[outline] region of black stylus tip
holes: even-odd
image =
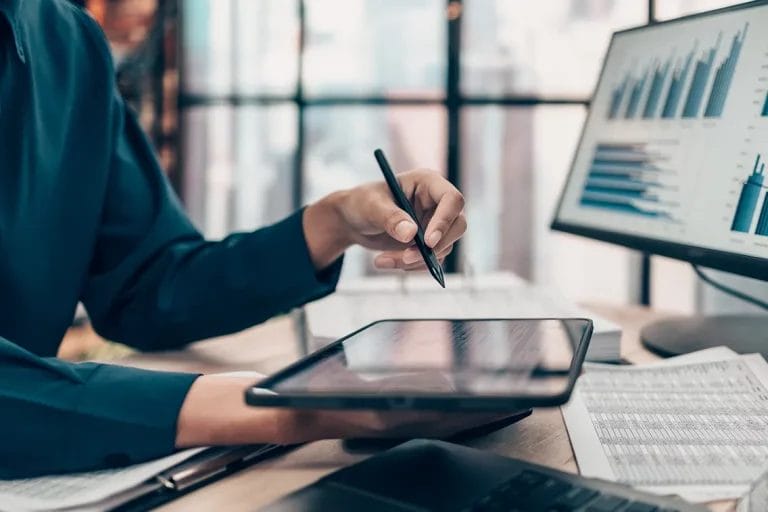
[[[439,267],[432,272],[434,277],[439,284],[440,284],[442,288],[446,289],[444,278],[444,276],[441,269],[440,270]]]

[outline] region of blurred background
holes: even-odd
[[[687,312],[738,307],[701,288],[686,264],[648,257],[620,248],[547,230],[586,114],[586,109],[612,31],[736,3],[714,0],[325,0],[86,0],[77,2],[98,20],[112,44],[121,91],[137,111],[157,149],[160,161],[198,227],[210,238],[219,238],[234,230],[249,230],[277,220],[301,206],[337,189],[380,178],[371,151],[383,146],[397,170],[426,166],[441,171],[466,194],[469,234],[448,263],[448,270],[478,273],[507,269],[542,285],[554,287],[572,299],[621,303],[648,303],[665,310]],[[373,273],[370,256],[353,250],[344,268],[345,278]]]

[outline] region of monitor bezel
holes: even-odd
[[[698,265],[758,279],[768,281],[768,258],[762,258],[691,245],[672,242],[660,239],[628,234],[589,226],[560,219],[566,190],[573,177],[577,153],[583,142],[587,127],[592,119],[593,111],[589,107],[587,117],[582,128],[577,147],[572,157],[569,171],[564,185],[561,190],[554,216],[550,226],[552,230],[573,234],[634,249],[641,251],[684,261]],[[661,25],[684,23],[690,20],[768,5],[768,0],[755,0],[749,2],[703,12],[614,32],[604,57],[598,81],[593,92],[591,103],[605,78],[604,74],[608,56],[613,47],[617,35],[651,29]]]

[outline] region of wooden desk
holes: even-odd
[[[258,464],[188,495],[161,508],[165,512],[205,511],[218,509],[230,511],[251,511],[269,503],[292,491],[304,486],[335,470],[363,459],[371,454],[346,452],[339,441],[322,441],[309,444],[280,457]],[[292,319],[282,318],[234,336],[197,343],[184,351],[160,354],[136,354],[123,359],[121,363],[156,369],[209,372],[248,370],[266,373],[273,372],[295,359],[299,353],[299,344]],[[471,446],[545,465],[564,471],[578,472],[574,456],[559,408],[537,410],[527,419],[488,436],[471,442]],[[662,316],[640,307],[614,307],[590,305],[591,310],[623,326],[622,356],[633,362],[648,362],[657,358],[639,344],[639,330],[642,325]],[[734,503],[721,503],[712,507],[718,511],[733,510]]]

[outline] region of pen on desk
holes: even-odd
[[[441,286],[445,289],[444,275],[441,265],[433,250],[426,245],[425,238],[425,233],[410,202],[406,197],[399,184],[382,150],[376,148],[374,155],[389,188],[398,207],[405,211],[413,220],[417,227],[417,232],[415,238],[416,245],[423,258],[430,273]]]
[[[278,452],[283,448],[275,445],[264,445],[256,446],[251,445],[238,448],[222,449],[219,454],[212,456],[201,461],[191,461],[156,477],[163,486],[172,490],[183,491],[204,481],[209,480],[223,473],[230,471],[239,466],[244,466],[258,459],[264,458],[268,455]]]

